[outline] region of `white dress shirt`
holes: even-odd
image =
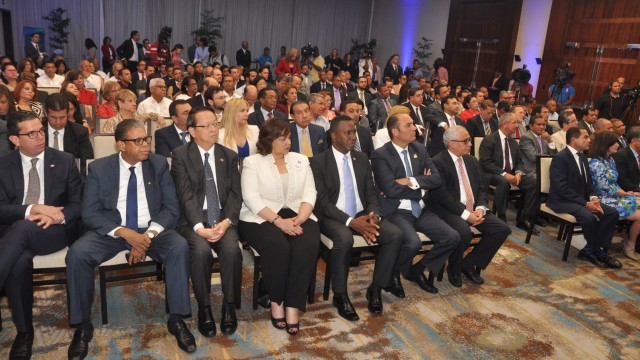
[[[411,169],[412,173],[414,172],[412,167],[411,160],[411,155],[408,151],[408,148],[404,149],[400,147],[394,143],[392,144],[398,153],[400,157],[402,163],[406,170],[406,168],[402,151],[407,150],[408,165]],[[409,199],[402,199],[398,208],[405,210],[412,211],[411,200]],[[421,189],[419,185],[414,177],[410,177],[406,174],[410,180],[411,184],[410,188],[413,190]],[[426,207],[422,199],[419,202],[421,208]],[[421,190],[422,192],[422,196],[424,197],[426,190]]]
[[[41,76],[37,78],[37,86],[40,87],[48,87],[57,88],[59,89],[64,81],[64,77],[60,75],[56,74],[55,73],[53,79],[49,78],[45,73],[45,76]]]
[[[182,136],[181,138],[180,133],[184,130],[179,129],[175,123],[173,125],[175,129],[178,134],[178,138],[182,141]],[[190,135],[188,131],[184,131],[187,133],[185,140],[187,143],[191,141]]]
[[[138,106],[137,112],[141,114],[151,113],[155,113],[159,114],[164,117],[169,117],[169,108],[172,102],[172,101],[164,97],[159,104],[152,96],[142,101]]]
[[[330,126],[330,124],[328,120],[324,117],[320,115],[317,119],[313,119],[312,118],[311,123],[322,127],[325,131],[329,130]]]
[[[58,150],[60,151],[64,151],[64,144],[63,137],[64,139],[65,128],[60,129],[62,130],[57,130],[53,129],[53,127],[49,126],[47,132],[48,130],[48,143],[47,145],[52,148],[54,148],[55,136],[54,131],[58,131]]]
[[[340,189],[339,196],[336,203],[336,207],[346,213],[346,202],[344,188],[344,175],[343,170],[344,154],[335,149],[332,145],[332,150],[337,166],[339,176],[340,184]],[[348,160],[348,166],[349,166],[353,183],[355,192],[356,206],[356,213],[359,213],[364,210],[364,208],[359,195],[352,158],[346,153]],[[344,225],[348,226],[353,218],[349,217]]]

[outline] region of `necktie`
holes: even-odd
[[[543,146],[541,138],[541,136],[537,136],[537,140],[540,148],[540,154],[544,154],[546,153],[545,149],[546,150]]]
[[[413,177],[413,175],[409,161],[408,157],[408,153],[407,150],[402,150],[404,164],[407,177]],[[410,200],[411,202],[412,213],[414,217],[419,218],[421,211],[419,201],[415,200]]]
[[[511,173],[512,169],[511,165],[510,152],[508,141],[508,140],[505,136],[504,143],[504,161],[505,165],[504,167],[504,171],[508,173]]]
[[[27,192],[25,199],[25,205],[31,205],[39,203],[40,191],[40,180],[37,169],[36,165],[39,159],[40,158],[32,158],[31,161],[32,166],[29,172]]]
[[[587,179],[586,170],[582,161],[580,154],[576,153],[576,156],[580,165],[581,176],[582,176],[584,183],[587,183]]]
[[[127,189],[126,206],[126,222],[125,226],[130,229],[137,232],[139,231],[138,224],[138,216],[137,181],[137,177],[135,172],[136,168],[134,165],[129,168],[130,172],[130,177],[128,183]],[[130,251],[132,247],[129,243],[125,242],[125,247]]]
[[[325,83],[323,82],[321,82],[321,90],[325,90]]]
[[[359,140],[359,138],[356,133],[356,143],[354,149],[356,151],[360,151],[361,153],[362,149],[361,151],[361,146]]]
[[[487,136],[491,134],[491,129],[488,121],[486,122],[484,122],[485,135]]]
[[[516,139],[519,139],[521,135],[520,134],[519,128],[516,128],[516,132],[515,135]]]
[[[59,131],[55,130],[57,131],[54,131],[54,146],[53,144],[54,149],[59,150],[59,141],[58,139]]]
[[[390,104],[388,100],[389,99],[383,99],[383,102],[385,106],[387,112],[387,116],[388,115],[391,109]]]
[[[270,111],[267,115],[268,116],[267,120],[273,117],[273,112]]]
[[[313,155],[309,140],[307,137],[307,129],[302,129],[302,133],[301,146],[302,154],[308,157],[312,157]]]
[[[141,74],[141,79],[144,80],[145,80],[145,75],[143,74]]]
[[[456,125],[455,120],[453,116],[449,116],[447,115],[449,119],[450,125],[450,127],[455,127]]]
[[[423,120],[421,114],[421,112],[419,107],[415,107],[414,110],[417,115],[417,116],[419,120],[421,126],[423,124]]]
[[[471,212],[473,211],[474,200],[473,195],[469,181],[466,174],[462,160],[462,157],[458,157],[458,162],[459,174],[463,182],[464,189],[465,193],[466,201],[465,205],[467,210]]]
[[[35,47],[38,52],[39,52],[39,48],[38,44],[35,44]]]
[[[366,117],[367,113],[367,109],[364,95],[364,91],[359,91],[359,96],[360,100],[365,104],[363,111],[363,113]]]
[[[212,170],[208,160],[210,153],[205,153],[204,167],[206,199],[207,201],[207,215],[208,225],[211,227],[215,226],[220,220],[220,205],[218,196],[216,188],[216,185]]]
[[[343,163],[342,167],[344,180],[345,208],[345,212],[351,217],[355,217],[357,209],[356,206],[355,189],[353,181],[352,175],[349,164],[349,158],[347,153],[343,157]]]
[[[341,101],[341,98],[339,89],[334,87],[334,107],[337,109],[339,109]]]
[[[181,132],[180,135],[182,144],[186,144],[186,137],[188,133],[186,132]]]

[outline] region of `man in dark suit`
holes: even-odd
[[[382,83],[377,86],[377,97],[372,100],[370,107],[370,112],[368,117],[370,122],[370,124],[374,124],[375,130],[384,128],[386,120],[392,107],[397,105],[397,102],[389,97],[390,93],[390,88],[383,83]]]
[[[37,67],[41,67],[43,62],[43,57],[47,55],[47,52],[40,48],[39,41],[41,36],[37,33],[33,33],[30,37],[30,43],[25,46],[25,57],[31,59]]]
[[[290,151],[300,153],[309,157],[317,155],[323,152],[327,149],[327,144],[325,131],[321,126],[310,123],[311,119],[309,104],[304,101],[297,101],[291,106],[292,110],[293,123],[290,123],[291,133],[291,144]]]
[[[442,109],[444,111],[429,114],[426,119],[431,129],[427,143],[427,149],[430,156],[434,156],[444,150],[443,135],[448,128],[456,126],[465,126],[464,121],[457,116],[458,100],[453,96],[447,96],[441,99]]]
[[[588,130],[590,136],[595,130],[594,126],[598,118],[598,110],[592,107],[588,107],[583,110],[582,118],[577,125],[584,128]]]
[[[450,90],[449,86],[445,85],[439,85],[434,88],[434,101],[428,106],[428,110],[432,113],[442,112],[442,99],[450,95]]]
[[[387,77],[391,79],[395,85],[399,83],[400,74],[402,76],[402,69],[399,65],[399,54],[392,54],[391,58],[385,67],[383,73],[383,77]]]
[[[501,91],[507,91],[509,86],[509,80],[502,74],[501,70],[497,69],[496,68],[493,79],[491,79],[489,88],[488,89],[489,95],[489,99],[493,101],[494,103],[499,101],[499,96]]]
[[[277,94],[274,89],[264,88],[258,92],[258,102],[254,104],[255,111],[248,116],[248,125],[255,125],[262,129],[263,124],[270,118],[276,118],[286,120],[287,116],[283,113],[275,109],[277,104]]]
[[[640,192],[640,126],[632,126],[627,134],[628,147],[619,151],[613,155],[618,173],[618,183],[624,191]]]
[[[626,127],[623,121],[619,119],[611,119],[612,127],[613,127],[613,131],[616,135],[618,138],[617,142],[618,142],[620,150],[624,149],[629,146],[628,145],[626,138],[625,140]]]
[[[321,70],[320,72],[319,70],[319,81],[318,81],[314,83],[310,86],[310,93],[317,93],[321,91],[330,91],[332,85],[331,82],[327,81],[327,77],[326,72],[325,70]]]
[[[495,113],[495,103],[491,100],[485,100],[479,103],[479,113],[467,121],[466,127],[473,142],[474,137],[484,137],[489,135],[494,132],[498,131],[498,121],[493,116]],[[473,146],[472,148],[472,155],[473,153]]]
[[[582,231],[587,244],[578,254],[578,258],[589,262],[601,268],[621,268],[622,264],[608,253],[615,228],[619,215],[615,208],[602,204],[596,193],[589,169],[587,159],[583,152],[589,148],[590,140],[587,130],[577,127],[568,128],[566,137],[567,147],[554,156],[550,166],[550,185],[547,204],[549,208],[558,213],[568,213],[575,217],[578,224],[582,227]]]
[[[180,232],[188,241],[190,252],[190,271],[194,291],[198,304],[198,328],[201,334],[206,337],[216,336],[216,328],[211,308],[210,294],[211,290],[211,270],[214,260],[210,249],[216,251],[219,260],[223,294],[220,329],[223,334],[230,335],[234,333],[237,327],[235,305],[239,300],[241,278],[242,256],[238,243],[239,237],[236,228],[242,202],[237,153],[217,144],[218,130],[216,118],[211,108],[202,107],[193,109],[189,115],[189,132],[193,141],[174,150],[171,172],[175,181],[181,206]]]
[[[140,33],[135,30],[130,32],[130,39],[124,41],[116,50],[118,56],[131,72],[132,74],[136,71],[138,64],[140,60],[144,59],[143,48],[142,44],[138,43],[140,39]]]
[[[370,129],[363,126],[359,125],[361,111],[360,108],[360,100],[354,99],[347,99],[341,104],[340,113],[345,115],[351,118],[356,126],[356,134],[357,138],[354,150],[364,152],[370,159],[374,149],[373,146],[373,142]],[[328,146],[331,147],[331,134],[330,136],[331,128],[327,132],[327,136]]]
[[[85,159],[94,159],[94,154],[93,149],[89,139],[88,130],[83,126],[74,122],[68,121],[68,116],[69,102],[64,94],[54,93],[47,97],[45,104],[47,118],[44,123],[46,131],[46,144],[50,147],[72,154],[74,158]]]
[[[250,68],[251,62],[252,60],[251,53],[248,48],[248,41],[244,40],[241,44],[241,49],[239,49],[236,53],[236,64],[242,66],[246,69]]]
[[[331,278],[334,292],[333,303],[341,317],[351,321],[360,320],[347,294],[347,280],[352,248],[354,242],[353,235],[360,235],[370,244],[376,243],[380,245],[374,269],[373,280],[367,291],[368,309],[374,314],[381,314],[383,309],[381,297],[381,289],[389,287],[393,272],[393,268],[402,244],[402,233],[398,228],[386,219],[382,219],[373,182],[371,167],[367,157],[360,152],[354,151],[356,136],[356,129],[351,119],[343,114],[333,119],[331,126],[332,146],[330,150],[311,158],[311,165],[318,194],[314,210],[319,222],[321,232],[334,241],[331,253]]]
[[[207,106],[205,97],[205,93],[207,89],[211,87],[218,86],[216,80],[211,77],[206,77],[208,78],[203,79],[202,86],[202,91],[198,96],[194,96],[188,100],[189,105],[194,108],[201,106]]]
[[[442,180],[442,185],[431,192],[429,205],[445,222],[459,233],[461,237],[461,251],[452,253],[449,258],[448,271],[449,279],[456,288],[462,286],[461,273],[465,275],[470,281],[476,284],[485,283],[478,271],[485,270],[511,231],[507,225],[490,212],[484,196],[485,190],[482,182],[480,166],[477,159],[470,155],[471,140],[466,129],[457,126],[445,131],[444,140],[447,150],[440,153],[433,158],[433,162],[438,169]],[[483,237],[463,259],[464,251],[469,245],[473,236],[470,225],[482,231]]]
[[[151,136],[147,136],[145,124],[128,118],[116,126],[115,137],[120,153],[93,161],[89,166],[82,209],[83,224],[89,230],[70,247],[66,257],[70,323],[77,327],[68,350],[69,359],[81,359],[86,356],[93,333],[93,327],[90,316],[94,290],[94,268],[123,251],[129,250],[127,257],[129,264],[145,261],[146,256],[163,263],[166,270],[167,303],[170,316],[167,324],[169,332],[175,336],[179,347],[186,352],[194,352],[196,348],[195,339],[182,319],[191,315],[189,292],[189,249],[186,241],[175,229],[180,211],[175,186],[170,174],[166,158],[150,153]]]
[[[483,178],[485,189],[491,185],[495,186],[494,197],[495,206],[498,217],[506,222],[506,209],[511,186],[518,186],[522,191],[524,199],[524,208],[532,208],[535,201],[535,190],[536,180],[524,173],[523,163],[521,158],[517,141],[510,136],[514,133],[517,126],[516,117],[511,113],[505,113],[500,117],[499,130],[485,137],[480,146],[479,153],[481,167],[484,173]],[[524,230],[529,230],[529,219],[521,217],[517,221],[516,226]]]
[[[155,135],[155,153],[167,157],[171,157],[174,149],[184,144],[188,143],[191,139],[187,126],[187,120],[192,107],[187,100],[180,99],[172,102],[169,107],[169,113],[173,122],[172,124],[163,128],[156,130]]]
[[[387,125],[391,141],[374,151],[371,159],[372,163],[376,187],[383,216],[400,228],[403,234],[403,245],[395,264],[391,290],[395,293],[402,293],[399,272],[403,273],[406,278],[418,284],[422,290],[437,294],[438,290],[433,284],[433,275],[441,270],[449,255],[457,251],[461,251],[461,236],[424,204],[431,201],[428,192],[442,185],[438,170],[433,163],[424,146],[414,142],[416,138],[416,128],[410,116],[406,114],[399,114],[390,118]],[[423,233],[434,242],[433,248],[423,256],[419,262],[412,266],[412,261],[423,244],[415,231]],[[427,280],[423,272],[426,267],[432,273]]]
[[[45,129],[37,115],[32,112],[19,111],[8,115],[8,128],[9,140],[18,148],[0,157],[0,166],[3,170],[0,174],[0,253],[0,289],[5,289],[12,311],[12,316],[17,333],[9,354],[10,359],[30,359],[34,337],[32,313],[33,295],[32,282],[33,256],[50,254],[62,249],[77,236],[77,227],[81,212],[80,207],[82,188],[82,183],[79,172],[71,155],[46,147],[45,136]]]
[[[331,94],[332,98],[332,102],[329,108],[337,113],[339,113],[342,102],[346,101],[347,97],[347,93],[342,85],[342,82],[339,76],[335,76],[332,80],[332,84],[331,88],[327,90]]]
[[[348,93],[348,98],[353,99],[359,99],[364,102],[363,115],[368,117],[369,113],[369,108],[370,108],[373,97],[367,90],[368,86],[368,82],[366,77],[362,76],[358,78],[357,87],[356,89]]]

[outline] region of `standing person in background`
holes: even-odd
[[[282,74],[295,74],[300,75],[299,58],[299,53],[297,48],[291,48],[287,54],[287,56],[279,61],[275,70],[276,76]]]
[[[90,38],[86,38],[84,42],[85,48],[83,51],[82,56],[83,60],[87,60],[88,61],[93,62],[94,59],[96,59],[97,51],[97,46],[94,41]]]
[[[102,58],[102,63],[103,71],[108,74],[111,73],[114,62],[115,63],[117,56],[116,51],[111,43],[112,39],[108,36],[105,36],[103,40],[103,44],[101,48]]]
[[[248,46],[248,41],[244,40],[241,45],[241,49],[239,49],[236,53],[236,64],[248,69],[250,67],[252,59],[251,53]]]
[[[430,81],[437,80],[441,82],[444,80],[444,81],[448,82],[448,72],[446,68],[444,66],[444,62],[442,58],[437,58],[434,62],[433,68],[430,73]]]

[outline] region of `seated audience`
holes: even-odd
[[[255,111],[249,115],[248,124],[257,126],[261,129],[268,119],[275,118],[286,120],[288,116],[280,111],[276,110],[277,102],[277,93],[274,89],[264,88],[258,92],[258,102],[254,105]]]
[[[44,69],[45,75],[37,78],[37,86],[43,88],[41,87],[46,87],[55,88],[59,89],[62,84],[64,80],[64,76],[56,74],[56,68],[55,63],[51,60],[47,60],[44,64]]]
[[[257,149],[256,147],[260,129],[255,125],[248,125],[248,115],[249,104],[244,99],[231,99],[225,106],[225,110],[222,117],[222,124],[216,141],[223,146],[237,153],[240,161],[247,157],[256,153]]]
[[[48,146],[57,150],[72,154],[74,158],[85,159],[94,159],[93,149],[89,137],[89,133],[87,129],[79,123],[69,120],[72,116],[69,111],[70,105],[69,98],[64,94],[56,93],[48,96],[45,102],[45,107],[47,116],[43,123],[45,127],[45,141]]]
[[[188,76],[183,79],[181,88],[179,93],[175,94],[174,100],[179,100],[181,99],[188,100],[193,97],[198,95],[198,84],[196,78],[192,76]]]
[[[189,114],[192,108],[187,100],[174,100],[169,107],[169,113],[173,122],[171,125],[156,130],[155,135],[155,153],[167,157],[171,157],[174,149],[191,141],[191,139],[187,125]]]
[[[550,136],[558,152],[562,150],[566,147],[566,135],[569,128],[578,126],[578,121],[573,111],[565,111],[560,113],[558,117],[558,123],[561,129]]]
[[[299,331],[299,309],[305,308],[307,291],[316,268],[320,233],[316,218],[312,213],[316,198],[316,191],[313,175],[306,156],[289,151],[290,143],[290,128],[286,122],[279,120],[272,120],[265,123],[260,132],[257,148],[259,153],[244,159],[242,174],[242,197],[244,201],[240,215],[239,230],[241,238],[246,240],[261,255],[262,271],[271,304],[271,323],[277,329],[286,329],[289,335],[296,335]]]
[[[120,90],[120,85],[116,82],[111,81],[107,81],[104,86],[103,99],[103,103],[97,108],[96,115],[98,117],[105,118],[109,118],[117,115],[117,102],[116,97]]]
[[[1,70],[0,78],[5,86],[12,92],[16,89],[15,88],[18,83],[18,78],[19,74],[17,69],[13,63],[7,62],[2,65]]]
[[[332,110],[331,109],[332,102],[332,98],[331,94],[327,91],[320,91],[319,94],[321,94],[323,97],[325,104],[325,110],[322,114],[322,116],[326,118],[329,122],[336,116],[336,113]]]
[[[390,141],[390,137],[389,133],[387,129],[387,125],[388,119],[392,116],[400,114],[405,114],[410,115],[411,111],[408,107],[401,105],[397,105],[392,107],[387,118],[383,122],[384,126],[377,130],[374,137],[372,138],[374,149],[377,149],[381,147],[385,144]]]
[[[14,93],[14,98],[15,102],[16,110],[23,111],[34,112],[39,118],[43,118],[43,106],[40,102],[36,101],[37,97],[37,93],[36,86],[32,81],[27,80],[23,80],[18,82],[15,88]]]
[[[466,124],[470,119],[479,114],[479,109],[478,111],[479,106],[478,102],[476,98],[468,94],[463,100],[462,105],[465,109],[458,115]]]
[[[141,114],[137,112],[136,95],[129,90],[121,90],[116,97],[117,102],[118,114],[115,116],[108,119],[104,124],[101,133],[114,133],[117,124],[126,119],[135,119],[145,123],[148,121],[157,121],[159,129],[165,126],[165,120],[161,115],[154,113]]]
[[[80,105],[76,97],[71,93],[62,93],[66,98],[68,102],[68,121],[74,122],[83,126],[88,130],[89,134],[93,133],[93,129],[88,120],[91,120],[91,107],[87,105]]]
[[[78,91],[77,97],[80,104],[97,106],[97,99],[96,94],[93,90],[89,90],[85,88],[85,80],[81,72],[76,70],[70,70],[65,79],[66,82],[72,82],[75,86]]]
[[[138,112],[142,114],[151,113],[155,113],[165,117],[169,117],[169,107],[171,103],[171,100],[165,97],[167,88],[165,82],[159,77],[157,77],[149,80],[150,96],[138,104]]]
[[[317,93],[310,93],[308,97],[308,102],[310,110],[311,123],[315,125],[321,126],[325,132],[329,130],[330,124],[329,120],[324,117],[323,114],[326,109],[325,101],[322,95]]]
[[[640,168],[639,164],[640,144],[640,127],[634,126],[629,129],[627,136],[627,148],[620,150],[612,155],[615,160],[616,168],[619,175],[618,178],[618,184],[624,191],[631,192],[640,192]],[[0,91],[0,104],[2,104],[1,100],[2,96]]]
[[[374,131],[386,128],[386,120],[389,116],[391,110],[397,103],[394,99],[390,98],[390,88],[384,83],[380,83],[377,87],[377,96],[371,100],[371,105],[369,109],[370,111],[368,117]]]
[[[309,158],[323,152],[327,149],[326,135],[324,129],[320,126],[311,124],[310,110],[308,102],[303,101],[296,101],[291,106],[293,121],[289,124],[291,129],[291,146],[290,151],[303,154]]]
[[[291,113],[290,115],[290,109],[293,104],[298,101],[297,96],[297,89],[290,85],[285,85],[282,92],[279,96],[279,100],[276,106],[276,110],[282,112],[289,119],[293,118]]]

